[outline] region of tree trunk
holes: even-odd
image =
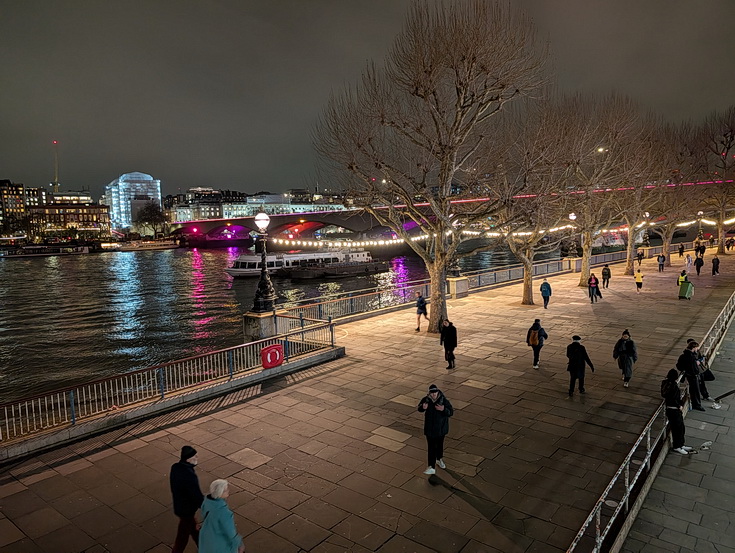
[[[720,215],[717,221],[717,229],[718,239],[717,254],[726,254],[725,245],[725,233],[724,222],[726,214],[725,210],[723,207],[720,211]]]
[[[629,220],[625,219],[626,223],[628,227],[628,238],[626,246],[626,267],[625,265],[624,275],[634,275],[634,257],[636,252],[635,243],[635,230],[633,226]]]
[[[665,266],[668,267],[672,266],[671,259],[671,255],[672,255],[670,251],[674,233],[675,233],[675,225],[668,225],[661,233],[663,243],[662,245],[664,254],[666,258]]]
[[[523,292],[522,305],[534,305],[533,296],[533,267],[532,252],[526,251],[522,253],[519,252],[519,257],[524,267],[523,284]]]
[[[585,231],[581,233],[582,241],[582,262],[579,285],[581,287],[588,287],[588,280],[590,276],[590,272],[592,249],[592,231]]]
[[[439,333],[442,320],[446,317],[446,263],[435,262],[426,268],[429,273],[431,284],[431,288],[429,312],[429,325],[428,332],[433,333]]]

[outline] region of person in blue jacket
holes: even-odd
[[[234,516],[225,500],[229,494],[229,488],[227,480],[219,479],[213,481],[210,486],[210,492],[205,498],[201,506],[202,518],[202,524],[199,537],[199,553],[244,553],[244,548],[242,538],[237,532],[234,521]]]
[[[543,303],[544,309],[548,309],[547,308],[550,298],[552,294],[552,290],[551,286],[545,278],[544,278],[542,283],[540,287],[540,291],[543,299]]]

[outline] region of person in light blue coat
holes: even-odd
[[[220,479],[212,482],[210,486],[210,493],[204,499],[201,510],[203,520],[199,536],[199,542],[198,547],[199,553],[244,553],[244,547],[242,538],[237,532],[234,521],[234,517],[225,500],[229,496],[228,481]]]

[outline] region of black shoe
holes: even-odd
[[[450,365],[449,364],[446,368],[446,370],[448,370],[452,369],[452,366]]]
[[[696,406],[698,407],[693,407],[694,410],[703,411],[707,410],[706,409],[700,406]]]
[[[582,390],[579,390],[580,394],[584,394],[586,393],[584,389],[580,389]]]
[[[416,332],[420,332],[420,328],[416,328],[415,330]]]

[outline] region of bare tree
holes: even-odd
[[[445,316],[444,287],[446,269],[456,255],[466,229],[485,221],[499,209],[498,196],[489,188],[477,162],[486,139],[493,134],[493,119],[507,103],[532,92],[542,84],[545,50],[539,47],[534,30],[528,17],[504,3],[481,0],[468,0],[444,3],[414,2],[382,70],[369,63],[359,85],[331,98],[314,132],[315,146],[337,175],[342,175],[345,191],[361,206],[404,239],[423,260],[432,281],[430,331],[437,331],[441,318]],[[426,237],[426,241],[412,241],[406,223],[414,224]],[[458,198],[477,201],[457,203]]]

